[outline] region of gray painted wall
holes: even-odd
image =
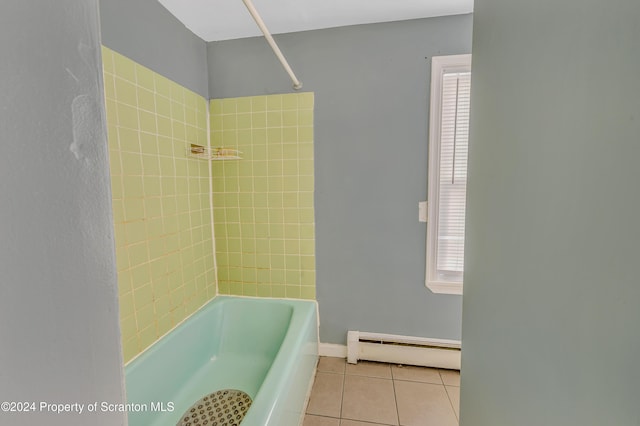
[[[0,400],[68,403],[102,401],[121,403],[124,397],[109,178],[104,115],[97,0],[59,0],[55,2],[0,2],[0,206]],[[124,424],[124,414],[77,415],[41,412],[38,405],[34,413],[25,414],[0,412],[0,423],[16,425],[111,425]]]
[[[472,115],[463,330],[461,426],[530,425],[571,426],[640,425],[640,367],[640,323],[638,265],[639,257],[640,159],[640,82],[640,3],[635,0],[574,0],[570,1],[478,0],[475,6],[474,21]]]
[[[430,58],[435,55],[469,53],[471,48],[472,15],[447,17],[339,28],[281,35],[275,37],[307,91],[315,91],[315,140],[317,292],[321,321],[321,342],[345,343],[347,329],[430,337],[460,339],[461,296],[435,295],[424,286],[426,225],[418,222],[418,202],[427,196],[427,146]],[[290,81],[262,37],[208,43],[210,97],[221,98],[292,91]]]
[[[208,95],[208,85],[206,51],[206,43],[190,31],[156,0],[100,0],[100,12],[102,39],[104,45],[118,52],[205,97]]]

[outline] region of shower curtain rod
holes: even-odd
[[[265,38],[293,82],[293,89],[298,90],[302,88],[302,83],[298,80],[283,54],[279,48],[253,4],[251,0],[242,0],[249,12],[264,35]]]

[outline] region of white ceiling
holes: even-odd
[[[473,0],[254,0],[254,4],[270,31],[275,34],[368,23],[384,22],[468,13],[473,12]],[[158,0],[193,32],[206,41],[211,41],[242,38],[262,35],[241,0]]]

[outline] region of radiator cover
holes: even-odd
[[[460,342],[452,340],[435,339],[355,331],[349,331],[347,342],[347,362],[354,364],[359,360],[365,360],[439,368],[459,370],[461,357]]]

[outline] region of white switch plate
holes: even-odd
[[[423,202],[419,202],[419,222],[427,222],[428,216],[427,201],[421,201]]]

